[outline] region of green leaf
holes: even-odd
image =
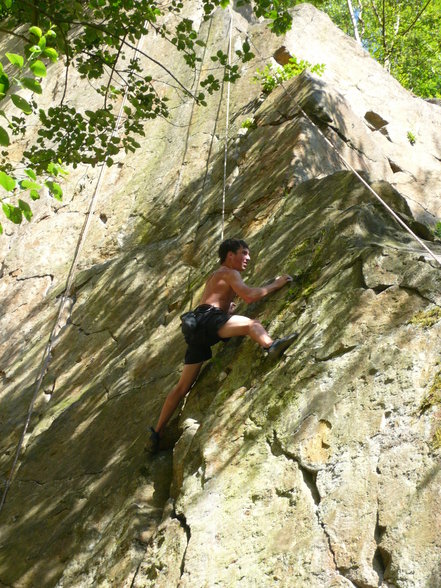
[[[4,213],[9,220],[10,218],[11,213],[10,209],[10,205],[6,203],[2,203],[2,208]]]
[[[7,191],[13,191],[16,185],[16,180],[4,172],[0,170],[0,185]]]
[[[41,60],[37,60],[33,62],[29,66],[31,70],[36,77],[46,77],[47,73],[46,67],[42,61]]]
[[[15,106],[22,110],[25,114],[31,114],[32,112],[32,108],[30,104],[24,99],[16,94],[12,94],[11,99]]]
[[[25,179],[21,181],[20,180],[19,184],[22,189],[32,189],[39,190],[43,187],[41,185],[31,180],[27,180]]]
[[[41,38],[42,34],[42,30],[37,26],[31,26],[29,30],[30,33],[33,34],[39,38]]]
[[[49,29],[45,34],[46,37],[51,37],[55,38],[57,36],[55,31],[53,29]]]
[[[22,56],[18,54],[12,53],[5,53],[6,56],[10,62],[12,64],[20,68],[22,68],[24,63],[24,60]]]
[[[46,47],[46,36],[45,38],[44,36],[39,39],[38,45],[43,51]]]
[[[26,88],[38,94],[42,94],[42,88],[39,82],[32,78],[26,77],[25,77],[20,80],[22,85]]]
[[[31,169],[26,169],[25,172],[25,174],[33,180],[36,180],[37,178],[36,173]]]
[[[53,197],[59,201],[62,201],[62,197],[63,193],[61,187],[58,183],[49,180],[45,182],[46,187],[47,186]]]
[[[40,194],[36,190],[32,189],[30,191],[30,196],[33,201],[38,200],[40,198]]]
[[[62,162],[59,158],[57,163],[50,162],[47,167],[47,171],[54,176],[63,175],[67,175],[70,173],[62,167]]]
[[[20,199],[18,201],[20,210],[21,210],[23,215],[29,223],[33,215],[32,211],[28,203]]]
[[[3,233],[3,228],[0,222],[0,235],[4,234]]]
[[[10,142],[9,136],[7,132],[4,128],[0,126],[0,145],[3,146],[7,146],[11,143]]]
[[[13,222],[15,224],[20,224],[22,220],[22,211],[17,207],[6,203],[2,203],[2,207],[5,214],[7,218]]]
[[[9,79],[7,75],[8,74],[2,73],[0,75],[0,92],[1,94],[5,94],[9,88],[10,86]]]
[[[47,48],[43,51],[43,55],[47,56],[52,62],[56,62],[58,58],[58,54],[56,50],[52,48]]]

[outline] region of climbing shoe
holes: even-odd
[[[158,452],[159,449],[160,437],[159,433],[155,431],[156,430],[152,427],[149,428],[150,434],[149,441],[146,446],[146,451],[147,451],[153,454]]]
[[[287,348],[291,345],[294,340],[298,337],[299,333],[295,333],[283,338],[275,340],[269,348],[265,349],[266,355],[271,359],[276,359],[280,357]]]

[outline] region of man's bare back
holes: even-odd
[[[235,297],[236,294],[231,285],[231,273],[238,273],[238,271],[222,266],[212,274],[207,281],[200,303],[201,304],[208,304],[220,308],[225,312],[229,311],[231,303]]]

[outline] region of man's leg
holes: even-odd
[[[287,349],[298,336],[298,333],[293,333],[286,337],[273,341],[259,321],[240,316],[232,316],[218,331],[218,335],[223,338],[247,335],[249,336],[268,352],[268,357],[275,359],[281,356],[283,352]]]
[[[178,383],[170,392],[167,397],[162,408],[158,422],[155,428],[155,431],[160,434],[181,401],[190,389],[197,378],[203,362],[193,364],[185,364]]]
[[[238,315],[233,315],[218,331],[219,337],[226,338],[237,336],[248,336],[258,343],[261,347],[268,348],[272,345],[273,340],[266,331],[259,321]]]

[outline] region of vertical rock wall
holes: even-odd
[[[184,350],[178,316],[198,299],[206,276],[215,266],[220,234],[226,92],[210,97],[206,109],[198,108],[165,85],[174,106],[172,120],[152,122],[139,152],[120,161],[109,174],[99,200],[65,317],[70,319],[59,335],[35,405],[23,452],[1,516],[0,586],[282,586],[437,587],[440,579],[439,412],[440,273],[437,264],[398,226],[330,149],[312,122],[299,113],[298,103],[374,188],[426,240],[439,213],[441,109],[409,95],[321,13],[306,4],[294,9],[293,31],[280,40],[244,12],[234,11],[234,47],[249,38],[255,57],[232,88],[227,170],[226,235],[242,235],[250,243],[253,263],[247,281],[259,285],[283,270],[297,277],[292,286],[240,311],[259,318],[273,335],[299,331],[299,340],[277,364],[269,364],[251,341],[233,340],[218,349],[168,430],[162,451],[153,458],[143,453],[147,426],[155,421],[165,397],[178,376]],[[97,175],[92,169],[72,172],[62,206],[41,200],[32,223],[2,237],[0,377],[1,476],[7,478],[35,387],[40,364]],[[264,99],[251,77],[274,56],[291,54],[327,65],[322,79],[305,73]],[[208,50],[227,45],[229,14],[219,10],[211,21],[203,22],[197,2],[186,7],[200,25],[209,46],[202,62],[202,75],[212,67]],[[175,72],[196,91],[199,76],[177,62]],[[145,39],[147,51],[159,56],[167,54],[161,40]],[[240,129],[246,118],[253,118],[255,129]],[[407,131],[416,133],[416,145],[409,145]],[[427,242],[440,255],[439,243]],[[55,73],[51,98],[57,95]],[[79,80],[71,83],[84,93]]]

